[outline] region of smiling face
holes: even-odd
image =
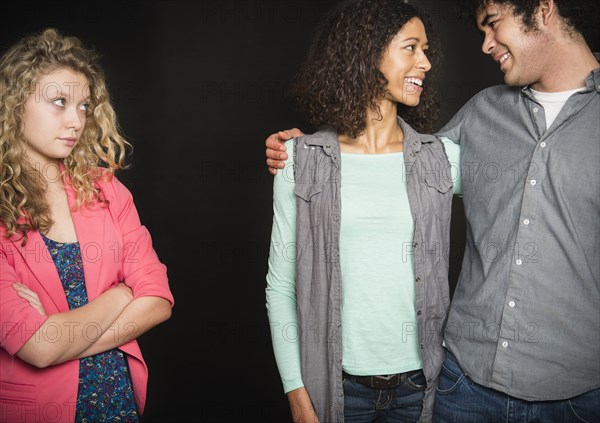
[[[89,88],[87,79],[84,75],[67,68],[60,68],[42,76],[32,88],[24,105],[23,118],[23,133],[26,143],[26,158],[32,166],[40,166],[63,159],[70,155],[80,137],[85,126],[89,99]]]
[[[553,67],[548,62],[548,40],[544,33],[538,30],[525,31],[520,18],[514,14],[509,6],[491,3],[477,13],[477,26],[484,37],[481,50],[492,57],[499,65],[500,69],[504,74],[504,79],[506,84],[515,86],[534,85],[543,79],[545,74]]]
[[[431,69],[431,65],[425,54],[428,47],[428,43],[424,25],[420,19],[415,17],[409,20],[400,30],[390,43],[385,52],[382,59],[380,70],[388,81],[386,99],[409,106],[418,106],[422,92],[426,73]]]

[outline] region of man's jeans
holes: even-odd
[[[600,422],[600,389],[596,389],[570,399],[557,401],[527,401],[515,398],[490,388],[485,387],[474,382],[464,373],[458,365],[455,357],[448,350],[440,376],[436,397],[433,419],[434,423],[538,423],[561,423],[584,422],[592,423]],[[560,384],[560,379],[555,382]]]
[[[343,379],[344,399],[344,419],[346,423],[381,422],[417,422],[421,414],[424,392],[426,385],[424,374],[420,371],[408,378],[394,389],[375,389],[347,379]]]

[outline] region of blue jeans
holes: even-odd
[[[344,419],[346,423],[379,422],[415,422],[420,418],[426,382],[423,372],[419,371],[394,388],[390,389],[374,389],[348,379],[344,378],[343,382],[344,398]]]
[[[433,419],[434,423],[535,423],[547,423],[600,422],[600,389],[596,389],[575,397],[566,400],[548,401],[527,401],[512,397],[504,393],[485,387],[474,382],[462,371],[453,355],[448,350],[440,376],[435,402]]]

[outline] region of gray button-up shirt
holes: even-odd
[[[600,67],[586,79],[586,89],[571,96],[551,126],[546,130],[544,109],[535,99],[529,89],[504,86],[491,87],[474,96],[438,134],[461,144],[462,182],[467,228],[467,242],[460,278],[453,298],[444,342],[455,356],[463,369],[475,382],[526,400],[557,400],[572,397],[600,386],[600,96]]]

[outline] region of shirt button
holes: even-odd
[[[420,311],[422,310],[418,310],[417,313],[418,316],[420,316],[422,312]]]
[[[508,347],[508,343],[507,341],[503,341],[502,344],[503,347],[506,348]]]
[[[417,248],[418,247],[418,243],[416,242],[414,243],[413,244],[413,248]]]
[[[418,276],[415,280],[418,284],[421,280]]]
[[[529,225],[530,222],[529,219],[524,219],[523,221],[524,225]]]
[[[516,262],[516,264],[520,266],[522,264],[522,260],[521,259],[517,259]]]
[[[545,142],[541,142],[540,145],[541,148],[545,148],[547,144]]]
[[[537,181],[535,180],[531,180],[530,183],[533,187],[534,186],[537,184]]]
[[[533,111],[536,113],[540,110],[539,109],[538,107],[534,107]]]
[[[515,302],[513,301],[511,301],[508,303],[509,307],[514,308],[515,306]]]

